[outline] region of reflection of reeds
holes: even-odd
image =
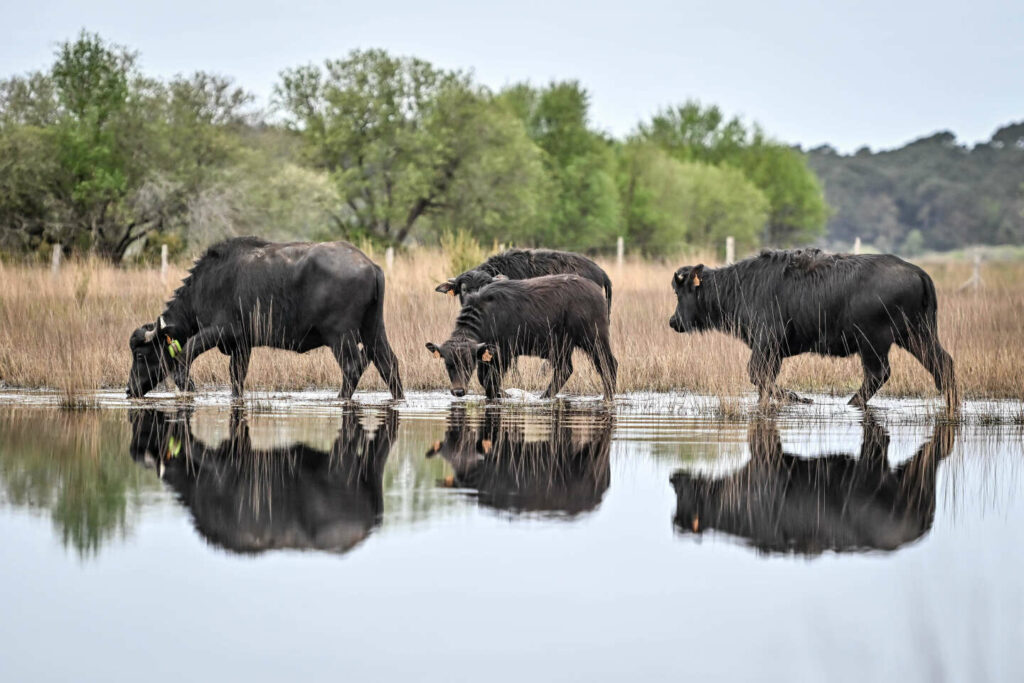
[[[7,265],[0,273],[0,380],[10,386],[57,388],[71,398],[101,387],[124,387],[130,362],[127,339],[134,327],[156,319],[184,271],[179,270],[162,285],[156,270],[116,269],[97,264],[71,262],[53,279],[45,269]],[[627,262],[621,269],[605,263],[616,289],[612,316],[612,345],[619,362],[618,391],[683,389],[727,398],[751,390],[746,368],[749,352],[743,344],[720,333],[679,335],[666,324],[676,304],[669,283],[677,263]],[[994,263],[987,266],[985,291],[957,293],[956,289],[969,275],[969,264],[927,264],[939,290],[939,333],[943,344],[955,358],[958,381],[965,396],[1021,398],[1024,370],[1018,351],[1024,332],[1024,263]],[[446,259],[437,252],[423,250],[399,257],[388,276],[386,316],[389,337],[398,356],[405,385],[411,389],[446,389],[449,384],[444,368],[423,349],[424,341],[443,341],[450,332],[458,310],[456,301],[433,292],[433,287],[449,275]],[[341,374],[331,352],[326,348],[302,355],[257,348],[246,385],[256,390],[340,388]],[[779,384],[800,391],[851,394],[861,383],[861,369],[858,359],[828,359],[808,355],[785,361]],[[893,349],[893,376],[882,390],[883,395],[935,396],[931,376],[904,351]],[[550,379],[550,368],[538,360],[523,358],[505,385],[541,391]],[[197,360],[193,373],[199,386],[228,384],[227,358],[213,350]],[[574,373],[565,392],[599,394],[601,385],[587,358],[577,354]],[[382,391],[386,388],[373,370],[366,372],[360,387]],[[474,380],[471,391],[481,391]]]

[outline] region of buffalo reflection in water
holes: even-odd
[[[519,514],[528,513],[550,517],[571,517],[595,509],[611,483],[609,458],[613,418],[608,412],[556,411],[548,421],[533,422],[534,417],[515,413],[504,416],[499,407],[488,406],[482,419],[470,419],[462,406],[453,406],[448,418],[444,440],[436,442],[426,454],[428,458],[439,454],[452,468],[453,475],[440,483],[446,487],[470,490],[482,506]]]
[[[936,476],[939,463],[951,452],[955,441],[955,427],[937,423],[931,439],[921,446],[911,460],[891,469],[888,461],[889,434],[869,413],[864,416],[861,454],[828,454],[811,458],[784,453],[778,428],[771,420],[752,423],[748,435],[751,459],[742,469],[717,480],[678,470],[670,477],[678,498],[674,526],[681,534],[700,534],[710,528],[737,537],[761,552],[817,555],[826,552],[892,551],[923,537],[932,526],[936,505]]]
[[[132,459],[156,470],[192,515],[196,530],[213,545],[238,553],[256,553],[279,549],[305,549],[344,553],[361,543],[381,521],[383,509],[382,480],[384,467],[397,432],[398,414],[389,409],[346,411],[340,429],[329,452],[298,443],[266,449],[254,449],[243,412],[232,411],[230,437],[213,448],[193,436],[188,413],[176,415],[152,408],[132,413]],[[366,426],[370,421],[380,421],[374,430]]]

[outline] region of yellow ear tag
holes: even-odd
[[[492,447],[492,440],[482,440],[481,444],[484,454],[490,454]]]
[[[694,275],[693,280],[694,287],[698,287],[701,285],[701,281],[699,277],[700,276]]]
[[[456,293],[454,289],[449,289],[447,293],[447,295],[451,297],[455,297],[456,295]]]
[[[441,358],[441,355],[439,351],[437,350],[436,349],[433,353],[434,357],[437,358]]]
[[[489,350],[490,349],[485,349],[484,353],[482,354],[481,359],[484,362],[490,362],[493,358],[493,356]]]
[[[440,450],[442,446],[442,445],[441,441],[435,441],[432,445],[432,450],[436,452]]]
[[[165,336],[167,343],[169,355],[170,355],[172,359],[175,359],[178,354],[181,353],[182,349],[180,342],[178,340],[170,338],[169,334]]]
[[[167,458],[171,458],[176,457],[179,453],[181,449],[181,442],[175,437],[171,436],[168,441]]]

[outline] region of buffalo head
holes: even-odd
[[[176,339],[173,330],[165,325],[162,316],[156,323],[146,324],[136,329],[130,336],[129,344],[132,355],[132,362],[127,389],[127,397],[132,398],[142,397],[165,379],[170,369],[176,365],[176,361],[183,352],[182,344]]]
[[[460,302],[464,302],[465,296],[479,290],[493,281],[509,279],[503,275],[493,275],[478,269],[472,269],[437,286],[434,291],[452,296],[459,296]]]
[[[669,324],[672,329],[680,333],[693,331],[698,328],[698,310],[697,299],[704,273],[704,264],[693,266],[686,266],[677,270],[673,277],[672,286],[677,298],[677,304],[676,311],[670,319]]]
[[[479,362],[489,363],[494,361],[495,351],[491,345],[467,339],[450,339],[439,346],[430,342],[426,343],[427,350],[437,358],[444,361],[451,383],[451,393],[458,398],[465,395],[473,372]]]

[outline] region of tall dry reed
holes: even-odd
[[[184,274],[184,268],[173,268],[167,282],[162,284],[157,270],[113,268],[96,262],[82,261],[66,264],[56,278],[43,268],[12,265],[0,266],[0,383],[9,387],[53,388],[73,397],[100,388],[124,387],[130,362],[127,340],[134,327],[154,320]],[[612,342],[620,364],[619,391],[683,390],[732,396],[752,389],[746,375],[748,351],[743,344],[720,333],[679,335],[667,326],[675,304],[669,281],[675,268],[697,258],[668,262],[628,261],[620,268],[613,262],[602,263],[613,281]],[[955,360],[964,396],[1020,398],[1024,395],[1024,262],[988,263],[983,272],[985,287],[977,292],[956,290],[970,275],[970,264],[934,263],[925,265],[938,284],[940,338]],[[438,282],[449,276],[449,258],[437,251],[422,250],[398,256],[388,278],[385,314],[389,336],[398,356],[407,389],[436,389],[448,387],[444,367],[423,348],[426,341],[442,342],[447,336],[457,313],[457,302],[432,291]],[[269,349],[256,349],[247,385],[252,390],[340,388],[341,374],[330,351],[323,349],[304,355]],[[785,361],[779,384],[799,390],[848,395],[859,386],[861,374],[858,360],[804,356]],[[893,350],[893,376],[881,393],[898,396],[930,396],[936,394],[930,376],[905,351]],[[214,351],[200,358],[193,368],[199,388],[228,384],[227,358]],[[549,380],[540,361],[524,360],[506,385],[537,391]],[[566,388],[567,392],[597,394],[601,388],[588,360],[581,356],[575,360],[576,372]],[[383,390],[384,386],[372,368],[368,370],[359,388]]]

